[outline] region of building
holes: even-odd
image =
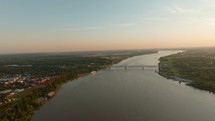
[[[92,71],[91,74],[94,75],[96,74],[96,71]]]
[[[43,79],[37,82],[39,85],[46,82],[47,80],[48,79]]]
[[[49,98],[53,97],[55,94],[55,92],[53,91],[51,92],[49,92],[46,96]]]
[[[9,89],[7,90],[1,91],[0,94],[4,94],[9,93],[13,90]]]

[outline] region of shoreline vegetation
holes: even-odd
[[[159,69],[159,74],[164,77],[168,79],[172,79],[180,82],[184,82],[188,85],[198,89],[208,91],[214,93],[215,93],[215,49],[211,48],[209,49],[201,49],[189,50],[175,54],[160,58]]]
[[[0,84],[0,91],[2,91],[2,94],[0,94],[0,121],[31,121],[34,111],[38,110],[50,99],[59,91],[62,85],[68,82],[96,71],[107,68],[109,66],[117,63],[125,59],[132,57],[141,55],[157,53],[157,50],[145,50],[135,51],[132,50],[128,51],[118,51],[96,52],[68,53],[54,54],[36,54],[4,55],[0,55]],[[13,81],[8,80],[6,79],[13,79]]]

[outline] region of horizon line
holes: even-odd
[[[136,50],[171,50],[186,49],[194,49],[209,48],[215,48],[215,46],[201,46],[199,47],[178,47],[162,48],[150,48],[134,49],[113,49],[107,50],[109,49],[99,50],[82,50],[66,51],[43,51],[39,52],[41,51],[35,52],[20,52],[14,53],[16,52],[6,53],[0,53],[0,55],[17,55],[21,54],[19,55],[26,54],[44,54],[59,53],[57,54],[62,53],[74,53],[89,52],[98,52],[105,51],[103,52],[110,51],[126,51],[131,50],[129,51]]]

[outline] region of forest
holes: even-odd
[[[167,78],[187,82],[187,85],[189,85],[202,90],[206,90],[215,93],[215,49],[213,48],[206,49],[202,48],[203,49],[193,49],[187,50],[181,53],[176,54],[160,58],[159,69],[159,74]]]

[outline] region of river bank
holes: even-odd
[[[135,56],[147,54],[156,53],[156,50],[145,50],[143,51],[135,51],[105,52],[81,53],[80,55],[74,54],[68,54],[68,53],[56,55],[54,54],[40,55],[42,54],[36,55],[27,55],[30,58],[26,58],[25,55],[17,56],[17,59],[13,59],[13,61],[5,61],[11,58],[16,58],[13,56],[4,56],[5,60],[0,63],[0,65],[11,65],[11,63],[15,63],[18,65],[33,65],[31,66],[24,66],[20,67],[16,66],[12,68],[9,66],[2,66],[0,71],[0,75],[11,75],[16,74],[14,75],[26,73],[35,77],[48,76],[50,77],[50,79],[41,84],[27,87],[28,89],[20,93],[16,94],[16,100],[1,106],[0,111],[0,117],[1,121],[10,121],[12,120],[17,121],[21,120],[26,121],[31,121],[35,110],[38,110],[51,100],[54,95],[53,94],[57,93],[61,88],[61,86],[67,83],[72,80],[89,75],[91,72],[95,72],[113,64],[115,64],[125,59]],[[9,88],[10,85],[6,87],[6,86],[2,85],[2,88]],[[5,93],[5,97],[1,97],[1,100],[5,100],[6,95]],[[36,60],[32,60],[31,57],[37,58]],[[37,71],[39,67],[40,71]],[[18,85],[20,89],[20,84]],[[51,94],[51,96],[48,95]]]
[[[209,49],[211,50],[204,49],[202,50],[191,50],[184,52],[164,57],[160,58],[159,69],[159,74],[169,79],[178,80],[176,81],[184,82],[188,85],[198,89],[209,91],[215,93],[215,82],[214,80],[215,70],[214,68],[215,66],[213,62],[215,62],[214,58],[215,56],[214,55],[215,49]]]

